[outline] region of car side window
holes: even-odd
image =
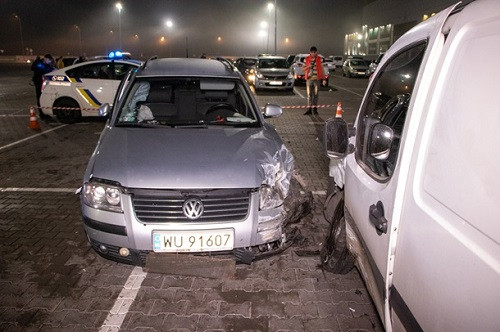
[[[375,78],[367,98],[362,107],[358,121],[356,139],[356,158],[358,163],[374,178],[379,181],[387,181],[392,175],[396,166],[402,134],[408,109],[415,83],[427,44],[423,42],[401,51],[390,59]],[[383,158],[372,152],[372,135],[374,126],[381,123],[393,130],[393,138],[387,155]]]
[[[114,66],[114,79],[117,80],[122,80],[131,68],[135,67],[129,64],[121,63],[115,63]]]
[[[95,63],[93,64],[89,64],[78,67],[67,71],[67,76],[77,78],[92,79],[111,79],[111,65],[108,63]]]

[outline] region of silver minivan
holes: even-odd
[[[236,68],[224,61],[201,59],[151,59],[124,79],[115,99],[112,112],[108,104],[101,106],[101,113],[109,118],[85,172],[81,194],[81,204],[85,230],[92,246],[102,256],[129,264],[144,265],[148,253],[198,253],[246,255],[252,257],[263,251],[278,250],[285,242],[283,201],[288,196],[293,166],[293,158],[273,127],[263,118],[279,116],[282,112],[279,106],[267,105],[262,114],[247,84]]]

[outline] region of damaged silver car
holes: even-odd
[[[163,253],[229,254],[250,261],[260,252],[280,249],[286,241],[284,226],[286,215],[283,202],[289,193],[294,164],[293,157],[272,126],[265,122],[264,118],[280,116],[283,110],[277,105],[267,105],[262,113],[241,74],[231,65],[223,61],[200,59],[150,59],[140,68],[128,74],[122,82],[115,98],[112,113],[110,105],[102,105],[100,113],[109,118],[87,167],[80,196],[85,230],[92,246],[99,254],[109,259],[136,265],[144,265],[150,252]]]

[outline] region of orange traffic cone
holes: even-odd
[[[338,102],[337,106],[336,115],[335,117],[338,118],[342,118],[342,115],[343,111],[341,106],[341,102]]]
[[[30,107],[30,119],[29,128],[32,129],[37,130],[41,129],[36,116],[35,112],[34,107]]]

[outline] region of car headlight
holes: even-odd
[[[104,210],[114,212],[123,212],[121,204],[121,189],[117,186],[115,186],[99,182],[84,183],[82,194],[83,194],[83,200],[85,204],[96,209]]]
[[[280,195],[278,191],[272,187],[268,185],[262,185],[260,188],[259,192],[260,202],[260,210],[264,210],[278,207],[279,206],[283,203],[283,200]]]
[[[261,79],[262,77],[263,79],[263,75],[261,73],[257,72],[256,75],[256,77]]]

